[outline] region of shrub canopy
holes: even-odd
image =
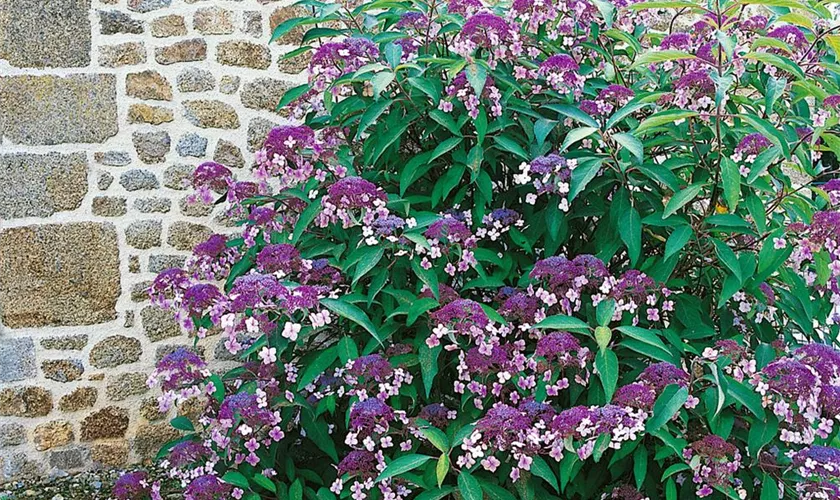
[[[840,320],[840,182],[837,168],[840,34],[823,3],[782,0],[635,2],[623,0],[521,0],[493,7],[475,0],[332,3],[303,0],[311,14],[278,25],[274,37],[303,28],[303,46],[288,57],[311,54],[308,83],[288,91],[281,104],[304,123],[271,130],[249,176],[212,162],[199,165],[193,178],[196,199],[224,201],[242,229],[237,235],[215,235],[197,248],[185,267],[160,273],[150,290],[155,303],[174,310],[185,328],[200,338],[220,332],[236,361],[227,373],[211,373],[202,358],[182,349],[163,359],[151,379],[162,387],[162,410],[191,398],[205,402],[202,418],[172,420],[187,435],[162,451],[174,477],[182,478],[187,498],[394,499],[695,498],[840,498],[840,451],[834,448],[840,414],[840,353],[834,349]]]

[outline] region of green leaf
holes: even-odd
[[[795,76],[800,80],[805,80],[806,78],[805,74],[794,62],[787,58],[766,52],[751,52],[741,56],[745,59],[755,60],[775,67]]]
[[[360,119],[359,126],[354,140],[359,141],[361,136],[367,129],[373,123],[389,108],[393,101],[391,100],[382,100],[370,104]]]
[[[696,56],[686,52],[675,50],[661,50],[657,51],[649,51],[638,56],[630,67],[630,69],[656,63],[669,61],[691,59],[695,59]]]
[[[340,299],[323,298],[320,302],[333,312],[361,326],[373,336],[381,346],[383,343],[376,328],[365,313],[355,305]]]
[[[299,97],[309,91],[310,88],[308,84],[304,84],[299,86],[294,87],[286,91],[276,107],[277,110],[279,110],[287,105],[292,102]]]
[[[365,247],[360,250],[361,255],[355,269],[352,285],[353,288],[361,278],[375,267],[384,255],[384,247],[377,245],[375,246],[369,246]]]
[[[768,444],[777,435],[779,424],[778,420],[771,412],[765,419],[755,420],[751,423],[748,436],[748,445],[747,447],[750,457],[757,458],[761,448]]]
[[[436,467],[436,472],[437,486],[440,487],[445,479],[450,467],[450,461],[448,455],[445,453],[443,453],[438,460]]]
[[[437,275],[432,268],[428,270],[423,268],[418,260],[419,259],[411,259],[411,267],[415,274],[432,292],[435,298],[439,298],[439,283]]]
[[[395,78],[395,73],[388,71],[383,71],[375,74],[371,79],[371,84],[375,99],[378,99],[381,93],[393,82]]]
[[[780,500],[779,484],[773,477],[765,473],[763,476],[762,485],[760,495],[760,500]]]
[[[289,487],[288,500],[303,500],[303,484],[299,478],[294,481],[294,483]]]
[[[767,82],[766,86],[765,101],[765,110],[767,115],[771,114],[776,101],[783,95],[788,83],[785,78],[770,77]]]
[[[533,326],[533,328],[540,329],[547,329],[562,330],[582,332],[589,332],[590,328],[588,324],[576,318],[563,315],[555,315],[553,316],[549,316]]]
[[[688,225],[682,225],[677,227],[676,227],[666,241],[664,259],[667,260],[672,256],[678,253],[686,245],[693,235],[693,229]]]
[[[295,245],[299,240],[303,233],[308,227],[311,222],[315,219],[321,208],[321,198],[313,200],[305,210],[301,214],[296,223],[290,243]]]
[[[475,62],[470,62],[465,69],[465,73],[467,80],[473,88],[476,96],[480,96],[484,88],[487,76],[487,71],[483,64],[479,64]]]
[[[505,135],[493,136],[494,141],[499,148],[514,154],[527,161],[529,160],[529,156],[525,150],[513,139]]]
[[[256,474],[252,477],[252,481],[261,487],[276,494],[277,489],[276,485],[267,477],[261,474]]]
[[[344,364],[359,357],[359,354],[357,346],[354,340],[349,336],[345,336],[338,342],[338,356],[343,365]]]
[[[718,259],[727,267],[740,283],[743,283],[743,279],[741,266],[737,256],[731,248],[723,242],[717,239],[712,239]]]
[[[608,130],[625,118],[635,112],[645,107],[652,106],[654,103],[646,102],[642,102],[634,100],[628,103],[613,114],[607,121],[605,125],[605,129]]]
[[[628,206],[619,216],[619,232],[621,239],[625,244],[631,261],[631,266],[635,265],[641,253],[641,242],[642,230],[641,217],[635,208]]]
[[[551,132],[559,123],[556,121],[545,119],[540,119],[535,122],[534,127],[534,131],[535,137],[537,141],[537,145],[541,147],[544,143],[547,137]]]
[[[222,476],[221,480],[226,483],[246,490],[250,490],[250,485],[246,477],[241,473],[234,470],[230,470]]]
[[[594,335],[596,342],[601,350],[607,349],[612,338],[612,332],[610,328],[605,326],[599,326],[595,328]]]
[[[376,482],[378,482],[413,470],[434,458],[430,456],[417,454],[411,454],[399,457],[389,463],[379,476],[376,478]]]
[[[437,428],[432,426],[421,428],[419,431],[427,440],[441,452],[446,453],[449,451],[449,441],[445,433]]]
[[[654,432],[667,423],[679,410],[685,403],[688,397],[688,389],[675,384],[671,384],[666,387],[657,399],[653,408],[653,415],[646,424],[646,432],[650,433]]]
[[[741,175],[738,167],[729,157],[723,157],[721,164],[721,176],[723,183],[723,190],[726,203],[730,213],[734,213],[740,199]]]
[[[633,135],[625,133],[617,133],[610,136],[623,147],[627,149],[640,163],[644,160],[644,148],[642,142]]]
[[[684,189],[677,193],[669,200],[665,206],[663,214],[663,218],[668,218],[694,199],[701,191],[704,186],[701,184],[693,184],[688,186]]]
[[[279,38],[290,32],[294,29],[303,24],[305,24],[309,17],[295,17],[297,18],[292,18],[285,21],[276,26],[273,31],[269,43],[272,43]]]
[[[565,104],[548,104],[542,107],[550,110],[555,111],[580,123],[597,129],[599,125],[597,121],[593,117],[574,106]]]
[[[483,495],[481,485],[470,473],[463,469],[458,476],[458,488],[463,500],[483,500]]]
[[[598,173],[603,162],[603,159],[597,158],[593,158],[585,161],[579,162],[578,166],[572,171],[570,186],[570,190],[568,198],[571,203],[586,187],[589,183]]]
[[[315,358],[306,364],[306,367],[299,379],[298,386],[298,390],[302,389],[307,385],[312,382],[330,366],[338,357],[338,349],[336,345],[320,352]]]
[[[637,447],[633,457],[633,465],[636,488],[640,490],[645,479],[646,478],[648,462],[648,455],[646,447],[642,444]]]
[[[646,131],[655,127],[675,122],[675,121],[684,120],[691,117],[698,116],[697,112],[675,109],[659,112],[649,117],[639,124],[639,126],[632,132],[637,136]]]
[[[609,349],[602,349],[595,355],[595,367],[597,368],[607,401],[610,402],[615,391],[618,379],[618,361],[617,357],[613,351]]]
[[[732,397],[752,412],[760,420],[765,418],[765,413],[761,401],[761,397],[754,391],[742,383],[727,377],[728,389],[728,395]]]
[[[565,138],[561,147],[557,153],[561,153],[567,149],[567,148],[591,135],[598,130],[596,127],[581,127],[569,131]]]
[[[306,433],[306,437],[312,441],[323,452],[336,462],[338,461],[338,456],[335,444],[329,432],[328,424],[323,420],[310,417],[307,412],[302,412],[301,420],[301,424]]]
[[[421,493],[414,500],[440,500],[450,495],[455,491],[455,487],[446,487],[444,488],[439,488],[432,490],[428,490]]]
[[[421,373],[425,390],[426,397],[428,398],[436,375],[437,375],[439,369],[437,361],[439,355],[442,349],[440,345],[430,349],[424,342],[420,344],[418,357],[420,362],[421,369]]]
[[[194,432],[195,430],[193,423],[185,416],[179,416],[174,418],[170,421],[170,425],[174,428],[178,430],[186,431],[190,432]]]
[[[790,159],[791,155],[790,148],[786,138],[778,129],[765,120],[752,115],[740,114],[739,117],[751,125],[756,131],[760,133],[781,150],[786,159]]]
[[[445,140],[438,145],[434,150],[431,156],[428,161],[431,162],[443,155],[454,148],[463,141],[463,137],[452,137]]]
[[[551,468],[541,456],[535,455],[532,462],[530,471],[532,474],[541,478],[548,482],[555,490],[559,492],[559,487],[556,475],[554,473]]]
[[[616,305],[615,299],[605,299],[600,301],[596,307],[596,320],[599,326],[608,326],[612,322]]]

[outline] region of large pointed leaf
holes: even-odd
[[[549,316],[533,326],[533,328],[540,329],[549,329],[587,332],[591,330],[588,324],[576,318],[563,315],[555,315],[553,316]]]
[[[667,423],[679,410],[685,403],[688,397],[688,389],[675,384],[671,384],[664,389],[654,404],[653,411],[653,416],[646,422],[646,432],[650,433],[654,432]]]
[[[323,298],[320,302],[327,308],[339,315],[352,321],[361,326],[373,336],[381,346],[383,344],[383,340],[380,336],[376,328],[366,313],[353,304],[340,299]]]
[[[382,472],[375,480],[378,482],[413,470],[434,458],[430,456],[417,454],[411,454],[409,455],[401,456],[390,462]]]
[[[703,184],[694,184],[687,187],[674,195],[665,206],[663,214],[663,218],[668,218],[695,198],[699,194],[703,187]]]

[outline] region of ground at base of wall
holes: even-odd
[[[126,471],[116,469],[85,472],[61,477],[14,481],[6,484],[0,484],[0,500],[17,500],[21,499],[38,500],[103,500],[112,498],[111,494],[114,483]],[[164,499],[183,499],[183,493],[177,482],[167,478],[163,470],[153,467],[144,467],[152,479],[161,479],[162,485],[162,495]]]

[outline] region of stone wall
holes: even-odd
[[[166,416],[158,413],[154,394],[144,384],[154,362],[177,345],[190,344],[170,315],[149,306],[144,289],[158,271],[182,262],[193,246],[214,231],[229,230],[221,214],[211,206],[187,204],[183,180],[200,161],[211,159],[242,170],[272,125],[286,120],[273,110],[285,89],[303,82],[304,59],[281,60],[280,56],[294,47],[296,32],[269,46],[270,32],[279,22],[302,14],[286,3],[269,0],[0,0],[0,483],[25,475],[61,474],[91,467],[118,467],[153,456],[160,444],[174,437]],[[217,349],[218,337],[208,337],[196,347],[209,361],[221,362],[225,351]]]

